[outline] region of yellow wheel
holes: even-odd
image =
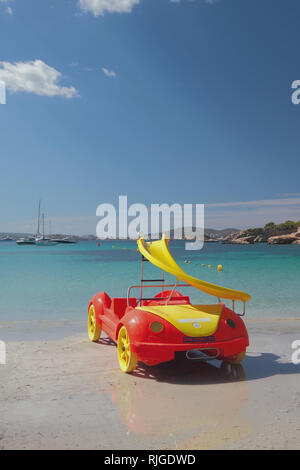
[[[92,304],[89,310],[88,321],[88,333],[90,341],[95,342],[96,342],[100,339],[101,333],[101,327],[96,321],[96,317],[95,310],[93,305]]]
[[[240,353],[233,356],[229,358],[226,358],[226,362],[227,361],[231,364],[239,364],[243,361],[244,357],[245,359],[246,351],[244,351]]]
[[[122,326],[119,332],[118,339],[118,358],[120,367],[123,372],[128,373],[132,372],[136,368],[138,360],[136,355],[131,351],[129,335],[125,326]]]

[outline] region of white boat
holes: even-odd
[[[29,237],[27,238],[23,237],[15,241],[19,245],[27,245],[48,246],[53,246],[57,245],[57,241],[53,240],[52,238],[48,237],[45,236],[44,221],[44,214],[42,214],[42,224],[43,230],[42,234],[40,233],[41,217],[41,200],[39,201],[38,216],[38,220],[37,231],[35,237]]]
[[[49,238],[43,237],[39,238],[41,239],[36,239],[35,244],[38,246],[53,246],[57,245],[57,242],[54,241]]]
[[[54,241],[58,244],[76,244],[77,242],[71,238],[66,238],[68,237],[60,239],[58,238],[52,240]]]
[[[39,214],[38,225],[37,236],[35,240],[35,244],[38,246],[53,246],[57,245],[57,242],[48,237],[45,236],[45,232],[44,225],[45,225],[44,220],[44,214],[42,214],[42,218],[43,234],[41,237],[39,233],[40,225],[40,204],[39,206]]]
[[[21,238],[15,241],[19,245],[34,245],[36,244],[36,240],[34,238],[30,237],[31,238]]]

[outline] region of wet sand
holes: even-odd
[[[88,343],[85,322],[60,322],[50,323],[34,322],[0,323],[0,340],[7,342],[7,366],[0,365],[0,449],[171,449],[300,449],[300,365],[294,365],[291,360],[293,341],[300,340],[300,320],[247,320],[251,344],[242,366],[230,367],[217,361],[206,363],[185,360],[175,361],[150,368],[140,364],[133,375],[125,375],[119,371],[115,344],[105,337],[96,344]]]

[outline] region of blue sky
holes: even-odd
[[[0,186],[1,213],[0,231],[32,231],[39,197],[55,231],[90,233],[95,231],[95,210],[99,203],[116,203],[119,194],[127,195],[130,203],[207,203],[206,225],[218,228],[260,225],[272,220],[300,219],[299,159],[300,107],[291,103],[291,83],[300,78],[300,61],[297,47],[300,37],[300,5],[298,0],[182,0],[178,2],[167,0],[5,0],[0,0],[0,77],[7,86],[7,104],[0,105],[1,161]]]

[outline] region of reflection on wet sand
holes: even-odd
[[[249,393],[246,381],[245,371],[241,365],[231,365],[225,362],[220,367],[212,363],[205,363],[181,359],[150,368],[141,363],[133,375],[118,374],[118,384],[113,387],[111,391],[112,400],[128,430],[144,437],[161,438],[167,448],[194,449],[214,448],[225,446],[230,442],[247,436],[251,431],[250,425],[242,413],[249,399]]]

